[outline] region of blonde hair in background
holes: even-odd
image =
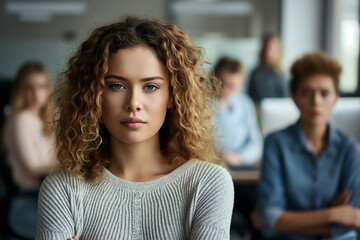
[[[262,47],[261,49],[259,59],[260,57],[260,64],[264,66],[267,66],[273,69],[275,72],[280,73],[283,71],[282,64],[282,54],[283,56],[282,49],[282,45],[280,40],[276,35],[272,34],[265,34],[262,41]],[[272,64],[267,63],[266,59],[266,55],[268,50],[269,45],[271,41],[277,41],[280,53],[279,52],[279,57],[276,62],[275,62]]]
[[[14,115],[26,109],[26,104],[24,95],[24,91],[26,86],[26,82],[29,75],[35,73],[41,73],[45,75],[48,80],[48,87],[50,94],[49,100],[47,102],[42,108],[40,112],[40,117],[43,122],[44,128],[44,135],[51,135],[53,128],[54,104],[51,95],[52,89],[52,85],[49,74],[45,67],[39,62],[35,61],[28,61],[23,64],[18,71],[15,80],[13,84],[11,97],[10,104],[10,116]]]

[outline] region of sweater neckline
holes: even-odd
[[[111,184],[124,190],[135,191],[150,191],[164,186],[172,182],[194,165],[198,161],[195,159],[190,159],[166,175],[156,179],[148,181],[140,182],[134,182],[123,179],[116,176],[103,166],[103,180]]]

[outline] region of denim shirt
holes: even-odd
[[[218,130],[220,137],[218,140],[222,152],[231,152],[240,154],[242,158],[243,164],[248,165],[252,164],[259,160],[260,160],[262,148],[262,137],[258,125],[253,102],[248,96],[242,93],[238,93],[233,96],[230,101],[229,108],[226,108],[223,104],[219,103],[219,108],[217,113],[214,117],[214,121]]]
[[[356,233],[354,228],[331,224],[331,237],[309,236],[297,234],[284,234],[280,235],[275,233],[274,226],[284,210],[301,211],[322,209],[328,207],[336,194],[341,191],[349,190],[353,193],[349,204],[358,208],[360,204],[360,155],[358,144],[355,139],[335,128],[332,124],[328,123],[328,143],[326,148],[319,159],[312,153],[307,146],[305,135],[298,121],[298,122],[283,130],[271,134],[265,139],[261,173],[261,179],[259,185],[259,201],[261,216],[263,222],[262,231],[264,236],[280,239],[294,240],[307,239],[331,239],[335,240],[346,239],[356,239]]]

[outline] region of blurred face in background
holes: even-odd
[[[50,89],[48,76],[45,73],[41,72],[33,72],[28,75],[26,80],[25,80],[23,92],[24,93],[25,105],[26,109],[31,110],[39,110],[43,107],[44,107],[48,100],[50,95]]]
[[[243,74],[241,71],[237,72],[232,72],[225,70],[223,70],[220,75],[220,78],[223,83],[223,87],[220,98],[224,100],[227,100],[231,98],[235,93],[239,92],[242,88],[244,83],[244,79]]]
[[[266,46],[265,56],[265,60],[268,65],[272,65],[276,64],[279,60],[281,56],[281,48],[280,43],[278,38],[274,37],[273,37],[269,39]]]
[[[322,74],[317,74],[308,77],[301,82],[299,84],[292,96],[293,99],[300,111],[301,115],[300,121],[305,124],[312,126],[315,126],[321,124],[327,124],[329,118],[332,112],[332,110],[338,98],[333,79],[330,76]]]

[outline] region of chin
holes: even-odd
[[[157,135],[150,135],[152,136],[147,135],[143,135],[145,134],[138,132],[134,132],[132,133],[131,133],[123,135],[116,137],[115,138],[120,142],[127,144],[139,144],[150,140],[154,138]]]
[[[323,118],[319,117],[307,116],[309,117],[305,118],[302,119],[303,123],[304,123],[309,126],[318,126],[323,124],[327,124],[327,119],[324,120]]]
[[[127,144],[138,144],[146,141],[147,140],[146,138],[136,137],[122,137],[117,139],[119,140],[117,141]]]
[[[327,122],[327,118],[326,120],[322,119],[317,119],[315,118],[311,120],[310,123],[314,126],[320,126],[325,124],[326,126]]]

